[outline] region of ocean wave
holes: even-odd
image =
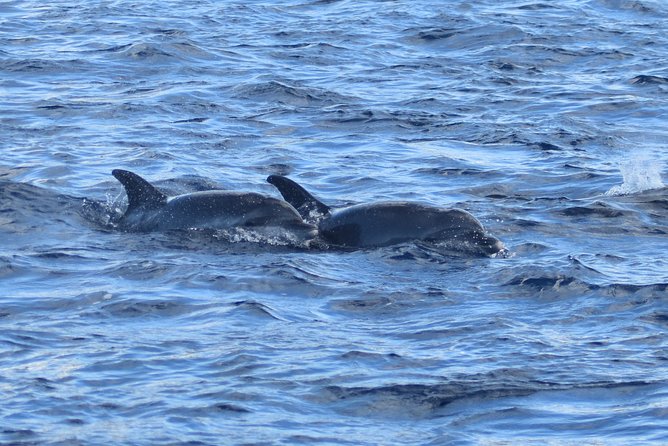
[[[267,82],[243,84],[234,89],[236,95],[245,99],[250,99],[289,105],[300,107],[313,107],[330,106],[349,101],[347,97],[325,89],[296,85],[292,82],[275,80]]]
[[[482,405],[489,400],[523,397],[541,392],[590,391],[594,389],[610,390],[633,387],[647,387],[656,384],[649,382],[618,382],[562,383],[532,380],[523,373],[510,370],[500,370],[484,376],[454,379],[449,382],[425,384],[393,384],[374,386],[346,387],[333,385],[325,387],[317,400],[322,403],[334,405],[338,411],[349,415],[366,417],[419,418],[437,417],[450,404],[468,402]]]
[[[668,78],[659,76],[651,75],[639,75],[629,80],[629,82],[636,85],[663,85],[668,84]]]
[[[146,300],[133,298],[121,298],[117,295],[111,297],[99,306],[98,315],[115,318],[134,318],[157,317],[174,317],[183,315],[192,312],[194,308],[191,304],[180,299],[171,300],[167,299]],[[95,310],[88,310],[89,313]]]
[[[235,317],[243,317],[244,315],[256,319],[281,320],[285,321],[285,319],[277,315],[278,311],[263,303],[252,300],[241,300],[243,301],[238,301],[231,304],[234,308]]]
[[[560,210],[561,214],[571,217],[581,217],[594,216],[604,218],[619,218],[629,214],[630,212],[615,207],[611,204],[610,204],[597,201],[585,206],[571,206]]]

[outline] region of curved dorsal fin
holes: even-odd
[[[129,171],[119,169],[115,169],[111,173],[125,188],[128,199],[128,206],[126,214],[140,207],[158,207],[165,204],[168,197],[140,176]]]
[[[292,180],[286,177],[278,175],[270,175],[266,180],[277,188],[285,200],[294,207],[305,221],[310,221],[314,220],[313,210],[322,216],[329,214],[330,207],[321,202],[314,197],[301,186]]]

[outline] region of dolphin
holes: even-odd
[[[350,248],[361,248],[382,247],[414,241],[432,242],[450,249],[491,256],[505,249],[503,243],[496,238],[487,234],[482,225],[472,214],[460,209],[446,209],[412,202],[394,201],[361,204],[335,210],[315,198],[301,186],[289,178],[278,175],[271,175],[267,179],[300,214],[304,220],[317,225],[320,238],[329,244]]]
[[[128,207],[118,223],[123,230],[143,232],[188,229],[202,229],[223,230],[237,228],[249,228],[254,230],[269,228],[287,229],[296,235],[307,239],[315,237],[316,229],[313,225],[304,222],[298,212],[289,204],[282,200],[251,192],[245,192],[214,190],[196,192],[169,197],[138,175],[130,171],[115,169],[111,173],[124,187],[128,198]]]

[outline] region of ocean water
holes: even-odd
[[[129,445],[312,444],[351,445],[668,444],[668,168],[668,4],[660,0],[496,1],[381,1],[315,0],[198,2],[1,1],[0,5],[0,443],[11,445]],[[242,234],[234,239],[206,232],[124,233],[108,223],[125,206],[125,193],[110,173],[115,167],[136,171],[170,194],[221,187],[280,196],[264,179],[271,174],[289,175],[331,206],[386,200],[406,200],[469,210],[509,248],[505,259],[442,255],[410,244],[358,251],[310,249]]]

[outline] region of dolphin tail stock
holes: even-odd
[[[126,214],[140,207],[158,207],[166,203],[168,197],[140,176],[132,172],[115,168],[111,173],[125,188],[128,199],[128,206]]]
[[[267,179],[268,182],[276,187],[286,201],[294,207],[305,221],[310,221],[314,220],[314,210],[320,217],[330,213],[330,207],[318,200],[314,197],[300,185],[292,180],[286,177],[278,175],[270,175]]]

